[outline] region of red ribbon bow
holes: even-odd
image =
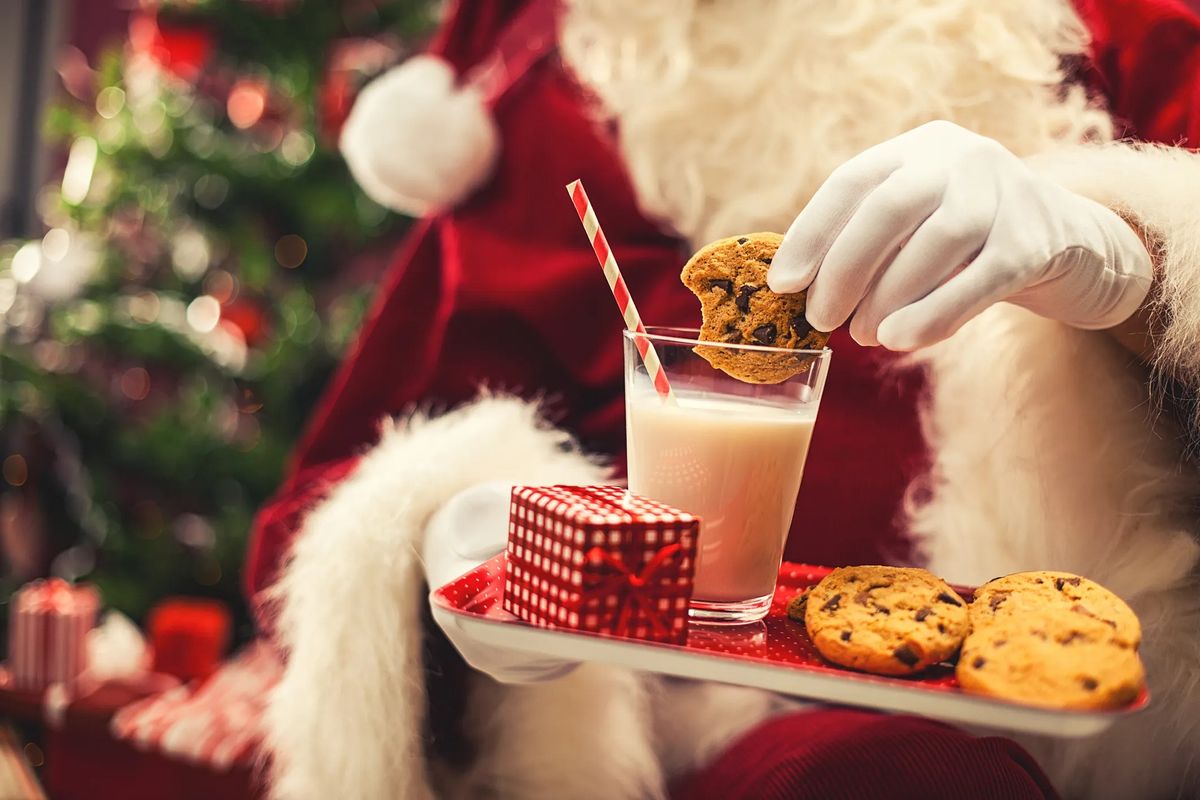
[[[585,555],[589,563],[607,565],[617,572],[608,582],[594,585],[588,588],[601,589],[605,594],[614,592],[618,594],[617,623],[614,633],[618,636],[627,636],[631,619],[638,609],[649,622],[658,636],[664,636],[669,632],[655,607],[653,595],[647,591],[656,573],[669,561],[677,557],[682,550],[681,544],[675,543],[659,549],[653,558],[645,565],[640,573],[635,573],[624,563],[619,554],[612,553],[599,546],[591,548]]]
[[[60,614],[69,614],[78,613],[91,605],[92,595],[88,590],[78,587],[74,587],[62,579],[53,578],[28,584],[21,594],[19,605],[21,609],[37,613]]]

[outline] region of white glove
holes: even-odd
[[[485,483],[463,490],[453,497],[432,516],[426,527],[422,553],[428,585],[435,588],[449,582],[503,551],[507,543],[507,527],[512,484],[503,483]],[[472,667],[503,683],[528,683],[548,680],[568,674],[578,663],[498,648],[477,642],[458,626],[442,625],[442,629],[458,651]]]
[[[942,341],[992,304],[1003,300],[1080,328],[1109,328],[1127,319],[1144,300],[1152,281],[1151,259],[1139,236],[1116,213],[1037,174],[997,142],[947,122],[931,122],[862,152],[834,171],[790,227],[767,275],[770,289],[784,294],[809,288],[806,317],[818,330],[831,331],[853,316],[849,331],[857,342],[906,352]]]
[[[489,177],[499,150],[499,132],[477,88],[456,86],[453,67],[436,56],[422,55],[413,57],[368,84],[358,97],[340,134],[340,149],[356,181],[373,200],[401,213],[418,216],[454,206]]]

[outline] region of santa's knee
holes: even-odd
[[[707,768],[683,781],[673,794],[674,800],[749,800],[874,800],[878,798],[936,800],[969,797],[985,800],[1040,800],[1057,796],[1033,758],[1012,741],[999,738],[979,738],[943,724],[916,717],[883,715],[847,709],[825,709],[794,714],[772,720],[747,733]]]

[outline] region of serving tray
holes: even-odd
[[[478,642],[501,648],[576,661],[605,663],[667,675],[755,687],[832,704],[859,706],[890,712],[918,714],[960,724],[1062,737],[1083,737],[1098,734],[1125,715],[1141,710],[1150,702],[1146,690],[1125,708],[1103,711],[1073,711],[1048,709],[969,694],[959,688],[951,665],[939,665],[916,677],[898,678],[864,674],[829,664],[816,652],[803,626],[785,616],[785,603],[799,591],[820,581],[832,568],[783,563],[771,610],[763,622],[739,626],[691,625],[686,645],[663,644],[571,630],[529,626],[501,608],[505,559],[502,554],[431,593],[433,613],[441,626],[460,628]],[[968,599],[970,590],[958,589]]]

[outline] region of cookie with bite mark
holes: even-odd
[[[699,338],[705,341],[801,350],[818,350],[824,348],[829,336],[812,328],[805,316],[806,293],[776,294],[767,287],[766,275],[783,236],[764,232],[731,237],[713,242],[697,251],[682,269],[681,280],[701,300],[702,322]],[[810,368],[812,357],[801,353],[791,354],[749,349],[699,347],[695,351],[716,368],[742,381],[763,384],[779,383]]]

